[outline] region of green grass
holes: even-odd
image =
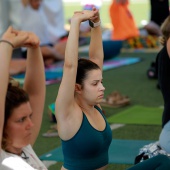
[[[141,25],[141,21],[144,20],[149,21],[150,17],[150,7],[148,3],[143,3],[139,4],[133,3],[135,4],[131,3],[130,8],[130,10],[132,13],[136,23],[136,25],[140,27]]]

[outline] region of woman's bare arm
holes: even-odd
[[[33,129],[33,133],[31,141],[32,146],[36,140],[37,136],[38,136],[42,121],[43,112],[44,108],[45,96],[45,75],[43,58],[41,52],[39,45],[39,41],[38,37],[34,34],[33,33],[29,33],[29,36],[31,40],[31,47],[28,48],[27,56],[26,73],[24,86],[24,90],[26,90],[29,96],[30,102],[32,109],[33,112],[32,119],[34,125]]]
[[[78,46],[79,30],[80,24],[81,22],[89,19],[95,15],[96,11],[77,11],[79,12],[75,12],[71,20],[71,26],[67,42],[65,54],[64,70],[62,79],[58,93],[56,101],[56,114],[57,120],[64,120],[70,117],[70,113],[74,107],[74,97],[76,78],[77,71],[78,57]]]
[[[94,28],[91,28],[91,38],[90,43],[89,54],[90,60],[91,60],[97,64],[101,69],[102,71],[104,56],[103,52],[102,37],[102,31],[100,26],[98,26]],[[90,19],[95,23],[100,22],[100,18],[98,10],[95,9],[97,8],[93,8],[94,11],[97,11],[95,16],[97,17],[94,19]]]
[[[11,27],[9,27],[0,40],[4,40],[2,41],[0,41],[0,85],[1,83],[0,88],[0,144],[2,140],[3,129],[4,123],[5,106],[5,102],[7,90],[9,78],[9,67],[12,54],[13,50],[13,46],[14,48],[19,47],[21,47],[27,39],[28,37],[27,33],[19,33],[17,34],[13,32],[13,28]],[[1,143],[0,145],[1,147]]]

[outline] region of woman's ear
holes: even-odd
[[[82,89],[80,84],[75,84],[75,92],[79,94],[80,94]]]

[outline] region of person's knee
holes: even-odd
[[[161,154],[156,156],[158,158],[156,159],[162,160],[166,160],[166,159],[170,160],[166,155],[164,155]]]
[[[159,141],[161,148],[167,152],[168,153],[170,153],[170,122],[169,122],[166,124],[165,125],[161,132],[159,137]]]
[[[162,164],[167,165],[165,166],[170,168],[170,158],[168,156],[164,155],[158,155],[157,158],[157,160],[161,162]]]

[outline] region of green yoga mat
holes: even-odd
[[[130,124],[134,124],[151,125],[161,125],[162,115],[163,109],[161,108],[151,107],[147,107],[136,105],[137,106],[133,106],[115,115],[108,117],[108,119],[107,119],[109,123],[115,123]]]
[[[145,145],[149,144],[155,141],[147,140],[127,140],[113,139],[110,146],[109,151],[109,163],[122,164],[134,164],[135,157],[138,155],[139,151],[139,149]],[[63,162],[64,158],[63,160],[62,148],[60,147],[57,148],[39,157],[42,161],[52,161]]]

